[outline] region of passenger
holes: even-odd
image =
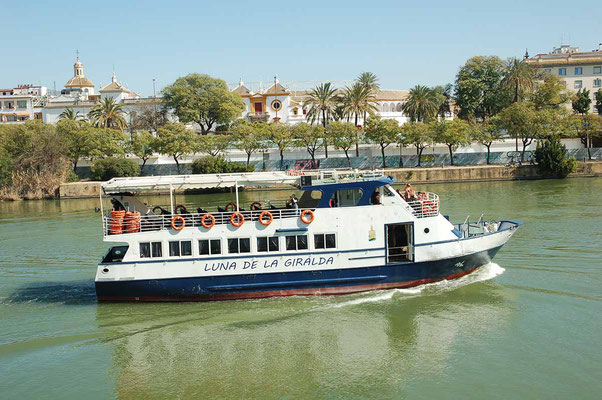
[[[381,203],[381,195],[379,191],[376,191],[372,194],[371,199],[371,204],[376,205],[380,205]]]
[[[405,184],[404,193],[405,194],[404,199],[407,201],[414,201],[416,200],[416,196],[415,192],[410,183]]]
[[[286,207],[290,209],[298,209],[298,199],[297,199],[295,194],[293,193],[290,197],[286,204]]]

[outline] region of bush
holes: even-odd
[[[96,160],[91,167],[91,177],[95,180],[109,180],[115,177],[125,177],[138,176],[139,172],[139,167],[137,163],[132,160],[123,158],[107,157],[107,158]]]
[[[79,177],[78,176],[75,172],[71,170],[68,174],[66,180],[66,182],[70,183],[73,182],[77,182],[79,181]]]
[[[558,177],[565,177],[570,173],[576,171],[576,161],[574,157],[568,158],[566,157],[567,153],[566,146],[562,144],[559,138],[554,136],[549,138],[542,142],[538,143],[535,153],[535,160],[542,174]]]
[[[218,156],[216,157],[205,157],[194,160],[191,166],[193,174],[207,174],[224,173],[247,172],[253,172],[255,167],[251,166],[248,167],[241,163],[228,161],[222,156]]]

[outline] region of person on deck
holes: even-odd
[[[298,203],[298,199],[297,199],[295,194],[293,193],[290,197],[286,204],[287,208],[295,209],[298,210],[299,208]]]

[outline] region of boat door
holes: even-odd
[[[386,225],[386,249],[387,263],[409,262],[413,261],[414,255],[414,249],[413,242],[414,238],[413,231],[413,223],[408,223],[390,224]]]

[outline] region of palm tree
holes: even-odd
[[[59,115],[59,120],[72,120],[74,121],[85,120],[85,118],[80,112],[68,107]]]
[[[369,87],[364,86],[358,82],[356,82],[350,87],[345,88],[346,110],[349,116],[354,115],[354,125],[358,127],[358,117],[365,114],[375,112],[377,109],[374,103],[374,95]],[[359,157],[359,146],[356,140],[356,157]]]
[[[116,104],[114,99],[111,97],[106,97],[101,103],[97,105],[90,111],[89,115],[94,126],[101,128],[109,128],[123,131],[127,126],[126,119],[122,116],[126,113],[123,109],[123,104]]]
[[[329,82],[323,83],[313,88],[308,94],[308,96],[303,105],[308,108],[307,113],[307,119],[312,123],[321,118],[324,129],[325,128],[330,117],[336,106],[336,102],[335,98],[336,94],[336,88]]]
[[[445,86],[439,85],[431,89],[438,94],[441,103],[438,110],[437,114],[439,118],[444,119],[446,115],[451,112],[451,106],[450,101],[452,96],[453,84],[446,84]]]
[[[376,75],[370,72],[363,72],[357,77],[356,82],[369,89],[370,93],[375,97],[380,88],[380,84],[378,83],[378,79]],[[363,117],[364,125],[367,118],[367,113],[368,112],[364,111]]]
[[[441,96],[434,90],[425,86],[417,85],[410,90],[408,100],[403,104],[402,109],[409,117],[412,122],[425,122],[435,117],[438,112],[442,102]]]
[[[513,91],[513,103],[520,101],[528,91],[533,90],[534,86],[535,71],[529,64],[522,60],[515,58],[513,58],[507,61],[504,76],[502,82],[503,86]]]

